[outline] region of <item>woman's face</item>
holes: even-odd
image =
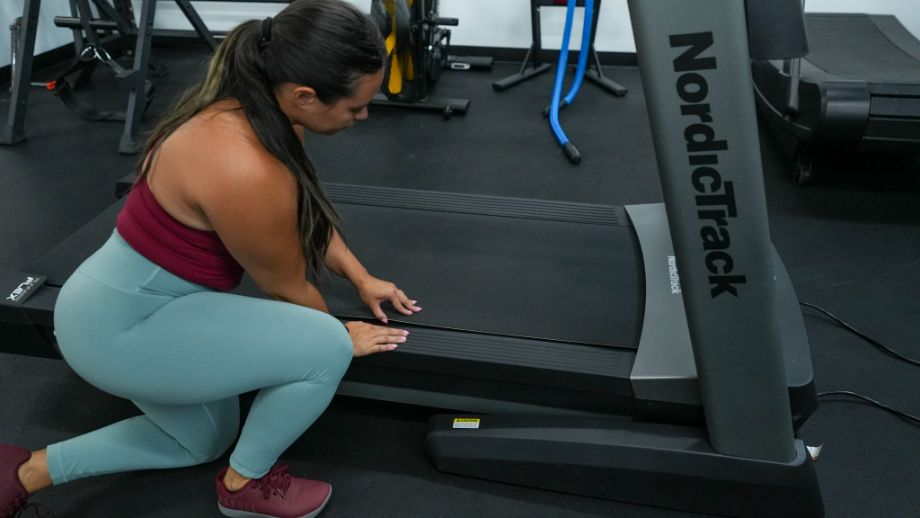
[[[313,91],[304,87],[295,87],[294,98],[296,108],[291,119],[316,134],[332,135],[351,126],[355,121],[367,119],[368,115],[367,107],[379,89],[383,79],[383,69],[375,73],[365,75],[359,78],[353,95],[349,97],[344,97],[332,104],[325,104],[314,95],[302,91],[298,93],[301,89]]]

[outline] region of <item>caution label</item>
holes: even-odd
[[[480,426],[480,418],[453,418],[453,429],[478,429]]]

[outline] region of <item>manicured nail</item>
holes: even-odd
[[[393,350],[397,348],[399,346],[396,344],[389,344],[387,348],[389,350]]]

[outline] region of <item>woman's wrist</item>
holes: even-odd
[[[362,286],[368,281],[373,278],[366,269],[361,268],[361,271],[353,273],[347,277],[350,282],[358,289],[360,290]]]

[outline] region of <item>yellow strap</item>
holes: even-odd
[[[401,93],[403,86],[402,70],[398,54],[394,50],[396,46],[396,22],[395,17],[392,17],[393,21],[390,33],[386,39],[386,49],[391,58],[388,82],[387,87],[388,92],[393,95]]]
[[[385,40],[386,49],[391,61],[388,81],[386,87],[389,93],[393,95],[401,93],[403,88],[404,79],[411,80],[415,80],[415,70],[414,61],[412,57],[411,51],[404,52],[400,55],[394,51],[397,45],[396,26],[396,8],[395,1],[391,0],[386,0],[384,3],[386,10],[392,21],[390,31]],[[406,0],[410,8],[414,5],[414,0]]]

